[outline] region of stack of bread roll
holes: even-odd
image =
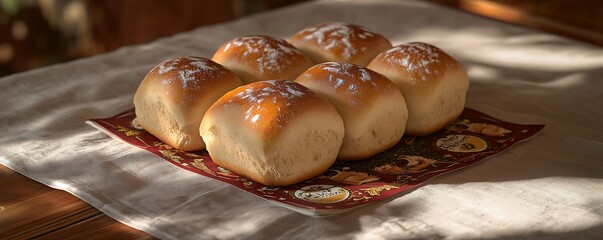
[[[151,70],[142,81],[134,97],[137,123],[156,137],[175,148],[187,151],[206,149],[216,164],[264,185],[282,186],[298,183],[324,173],[335,161],[365,160],[397,144],[403,135],[422,136],[436,132],[459,116],[464,107],[468,81],[466,71],[460,63],[437,47],[424,43],[410,43],[394,46],[383,36],[356,25],[343,23],[322,23],[304,29],[293,35],[288,41],[268,36],[257,35],[236,38],[223,44],[210,59],[198,57],[186,57],[167,60]]]

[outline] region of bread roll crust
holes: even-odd
[[[303,29],[291,37],[288,42],[299,49],[315,63],[319,63],[331,61],[357,64],[361,66],[367,66],[370,61],[378,54],[392,47],[388,39],[381,35],[370,31],[360,26],[347,23],[332,22],[322,23]]]
[[[360,160],[377,154],[395,145],[403,136],[408,116],[405,99],[397,86],[384,76],[369,69],[352,64],[332,62],[328,62],[313,66],[298,77],[295,81],[309,88],[331,102],[336,108],[344,120],[345,136],[338,156],[338,160]]]
[[[212,60],[221,64],[235,73],[245,83],[250,83],[264,80],[281,79],[293,79],[308,68],[313,65],[312,61],[301,52],[289,43],[282,39],[261,35],[253,35],[233,39],[223,44],[213,55]]]
[[[466,71],[458,61],[440,49],[432,45],[419,42],[413,42],[399,45],[376,56],[371,62],[368,67],[386,76],[398,86],[406,99],[409,115],[406,132],[410,135],[417,136],[423,136],[436,132],[458,117],[464,109],[465,98],[469,83]]]
[[[204,58],[191,56],[167,60],[156,66],[147,74],[141,82],[134,97],[134,103],[136,115],[136,121],[147,131],[161,140],[175,148],[187,151],[204,149],[205,145],[198,133],[198,127],[205,112],[213,102],[226,92],[243,84],[238,77],[222,66],[210,60]]]
[[[201,124],[199,131],[207,143],[207,149],[214,162],[223,167],[265,185],[282,186],[297,183],[320,174],[330,167],[335,160],[342,141],[344,132],[343,121],[333,106],[327,101],[300,84],[289,81],[272,80],[253,83],[237,88],[227,93],[214,103],[207,112]]]

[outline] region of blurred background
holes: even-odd
[[[208,25],[230,20],[243,16],[301,2],[306,0],[69,0],[0,0],[0,77],[18,72],[110,51],[123,46],[148,42],[158,38],[193,29],[200,26]],[[480,15],[530,27],[570,37],[592,44],[603,46],[603,0],[428,0],[435,3]]]
[[[89,56],[113,50],[123,46],[148,42],[158,38],[193,29],[197,27],[227,21],[246,15],[279,7],[303,1],[304,0],[0,0],[0,76],[3,76],[47,65]]]

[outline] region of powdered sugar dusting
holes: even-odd
[[[291,87],[292,86],[287,86],[286,88],[287,92],[288,92],[294,96],[301,97],[304,93]]]
[[[303,39],[307,41],[316,41],[319,45],[323,46],[324,50],[330,50],[334,48],[342,48],[343,50],[342,55],[345,60],[349,60],[358,53],[366,51],[366,48],[357,48],[352,43],[354,39],[359,38],[363,40],[370,38],[376,37],[376,35],[359,26],[343,23],[327,23],[307,28],[301,31],[297,34],[305,35]]]
[[[172,60],[166,61],[160,64],[159,66],[158,73],[160,74],[164,74],[168,72],[173,71],[176,67],[176,65],[180,63],[180,59],[174,59]]]
[[[207,79],[217,78],[225,74],[223,69],[219,69],[216,63],[211,62],[211,60],[199,57],[183,57],[165,61],[152,70],[155,71],[160,75],[166,76],[161,83],[166,84],[171,84],[175,81],[179,81],[182,88],[187,88],[197,90],[201,88],[200,82]]]
[[[276,72],[281,72],[285,70],[287,66],[290,66],[295,64],[292,59],[299,55],[303,55],[300,51],[284,40],[265,36],[258,35],[256,36],[249,36],[236,38],[226,44],[222,51],[227,52],[233,46],[240,47],[244,47],[243,56],[248,57],[251,55],[258,55],[257,60],[258,68],[261,73],[265,71]]]
[[[255,114],[251,119],[252,122],[257,122],[258,118],[259,120],[260,114]]]
[[[201,70],[206,71],[210,71],[215,70],[215,67],[213,66],[208,65],[208,61],[206,59],[205,61],[197,59],[190,59],[193,60],[189,63],[192,65],[196,67]]]
[[[336,78],[336,82],[335,87],[336,89],[341,87],[345,82],[346,81],[340,78]]]
[[[245,113],[245,119],[254,123],[261,119],[264,111],[264,107],[263,102],[267,102],[276,103],[282,101],[286,102],[285,105],[291,105],[306,94],[302,86],[294,82],[278,80],[272,80],[266,81],[259,82],[251,86],[248,84],[244,90],[235,95],[235,97],[244,100],[250,104],[250,106]],[[280,106],[275,110],[280,111]]]
[[[371,81],[372,79],[371,75],[370,75],[366,69],[360,69],[360,73],[361,73],[360,79],[363,81]]]
[[[402,67],[408,71],[413,79],[413,81],[425,81],[433,74],[439,74],[439,67],[442,63],[440,59],[441,58],[440,54],[441,50],[431,45],[424,43],[417,42],[407,44],[399,45],[385,52],[384,58],[391,64],[397,65]]]
[[[347,81],[342,78],[336,76],[346,76],[352,79],[357,79],[363,82],[370,83],[373,87],[377,86],[368,69],[353,64],[336,62],[327,62],[316,66],[329,72],[328,81],[335,81],[334,88],[338,89],[343,86],[346,85],[350,93],[359,93],[357,86],[351,83],[351,81]]]

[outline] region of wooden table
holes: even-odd
[[[111,239],[155,239],[153,236],[120,223],[102,213],[87,203],[64,191],[51,188],[30,179],[0,164],[0,239],[92,239],[96,238]]]
[[[88,239],[92,238],[113,239],[155,239],[151,235],[117,222],[86,203],[66,192],[48,187],[0,165],[0,239]],[[592,21],[584,20],[585,16],[603,16],[603,8],[598,0],[586,0],[572,1],[564,0],[548,1],[546,5],[539,1],[510,1],[431,0],[432,1],[463,10],[505,21],[564,35],[597,45],[603,46],[603,22],[592,19]],[[572,4],[570,8],[566,8],[566,4]],[[537,6],[549,6],[544,8]]]

